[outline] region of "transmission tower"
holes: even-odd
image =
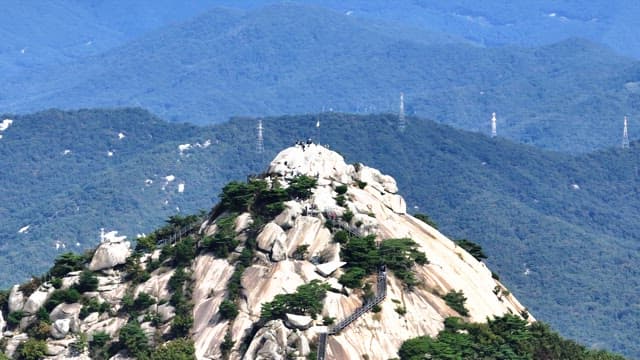
[[[262,120],[260,119],[258,120],[257,131],[256,152],[259,153],[263,153],[264,149],[263,133],[263,129]]]
[[[623,136],[622,141],[622,148],[625,149],[629,148],[628,128],[628,120],[626,116],[625,115],[624,120]]]
[[[398,129],[402,132],[404,131],[406,127],[406,123],[404,105],[404,96],[402,92],[400,94],[400,103],[398,121]]]
[[[492,138],[497,136],[497,127],[496,123],[497,121],[495,112],[492,113],[491,126],[491,136]]]

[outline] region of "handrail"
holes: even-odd
[[[174,245],[184,237],[187,235],[192,233],[195,229],[199,227],[202,223],[201,221],[197,221],[193,223],[185,226],[184,226],[173,233],[169,236],[162,239],[156,241],[156,247],[162,247],[168,245]]]
[[[373,300],[368,301],[363,305],[355,310],[352,314],[343,319],[335,325],[328,328],[327,331],[319,334],[319,340],[317,354],[317,360],[324,360],[326,356],[326,348],[328,335],[335,335],[348,326],[364,314],[369,311],[375,306],[381,303],[386,297],[387,290],[386,287],[386,270],[380,269],[377,276],[377,293]]]

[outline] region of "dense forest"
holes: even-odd
[[[220,8],[148,33],[105,51],[48,65],[34,66],[25,71],[0,76],[4,89],[0,104],[4,112],[26,112],[52,107],[61,108],[142,106],[170,121],[208,124],[224,122],[231,116],[297,114],[330,110],[357,113],[397,112],[400,92],[405,92],[406,113],[428,118],[460,128],[488,133],[491,113],[498,112],[498,132],[505,137],[547,148],[573,152],[583,152],[620,143],[623,115],[630,115],[633,138],[640,95],[638,62],[588,40],[573,38],[529,48],[509,46],[485,47],[438,32],[407,28],[397,24],[380,23],[309,5],[280,4],[246,11]]]
[[[409,117],[406,132],[397,131],[395,114],[362,116],[334,113],[264,118],[264,154],[255,152],[256,119],[238,118],[216,126],[203,127],[167,123],[140,109],[51,111],[21,116],[6,116],[15,120],[0,140],[0,158],[10,159],[0,176],[0,247],[4,255],[0,262],[4,287],[45,270],[62,246],[78,251],[96,244],[101,229],[118,230],[131,238],[149,231],[175,213],[192,213],[212,207],[224,183],[263,171],[276,153],[299,139],[312,138],[343,154],[349,162],[363,162],[395,177],[411,211],[428,214],[445,234],[456,239],[465,238],[482,245],[490,256],[487,262],[538,318],[548,322],[565,335],[592,346],[609,348],[626,354],[639,354],[634,339],[640,329],[634,324],[639,315],[634,303],[638,295],[637,244],[634,235],[640,231],[635,215],[640,207],[638,193],[640,149],[634,141],[629,150],[611,149],[580,156],[563,155],[455,129],[422,119]],[[620,330],[611,335],[612,326]]]

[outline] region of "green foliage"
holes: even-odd
[[[146,281],[151,277],[148,271],[144,269],[140,263],[140,258],[135,254],[127,258],[124,268],[124,272],[126,273],[126,279],[132,282],[134,285],[142,283]]]
[[[169,341],[156,348],[155,350],[151,355],[150,360],[195,360],[195,349],[193,340],[181,338]]]
[[[430,226],[434,228],[434,229],[438,229],[438,226],[428,215],[420,213],[417,213],[413,215],[416,219],[420,220]]]
[[[463,290],[457,291],[451,290],[441,298],[446,301],[446,304],[461,315],[464,316],[468,316],[468,309],[464,306],[467,299],[464,295]]]
[[[362,281],[366,275],[366,271],[364,269],[357,267],[351,267],[339,278],[339,282],[343,285],[350,288],[355,289],[363,287]]]
[[[381,257],[380,261],[386,265],[388,269],[393,270],[394,274],[402,280],[407,286],[412,287],[418,283],[411,269],[415,263],[420,265],[424,265],[428,263],[426,256],[423,252],[419,251],[417,245],[412,239],[404,238],[398,239],[388,239],[381,242],[379,251]]]
[[[27,329],[27,333],[30,338],[41,340],[45,340],[50,336],[51,326],[50,322],[40,321],[33,324]]]
[[[99,283],[97,276],[91,271],[89,270],[83,270],[79,277],[79,282],[75,285],[75,289],[76,289],[81,293],[97,291]]]
[[[20,324],[20,321],[25,315],[23,311],[16,311],[9,313],[7,319],[7,324],[10,328],[14,328]]]
[[[266,321],[273,319],[282,319],[286,313],[305,315],[309,315],[314,317],[322,311],[322,304],[329,286],[317,280],[313,280],[307,284],[301,285],[297,288],[295,293],[289,294],[282,294],[276,295],[274,299],[270,302],[262,304],[261,313],[261,318]]]
[[[232,301],[227,300],[223,300],[220,305],[219,308],[219,312],[222,318],[225,319],[231,319],[229,320],[235,319],[235,318],[238,314],[238,309],[236,304]]]
[[[343,212],[342,218],[345,222],[350,223],[354,216],[353,212],[350,210],[348,209]]]
[[[593,360],[622,360],[622,357],[600,351],[589,350],[572,341],[563,339],[556,334],[550,331],[546,325],[539,323],[530,324],[516,316],[508,314],[489,321],[485,324],[470,324],[461,322],[459,318],[449,318],[445,320],[445,329],[439,333],[436,338],[424,337],[413,338],[404,342],[399,351],[400,359],[405,360],[419,360],[427,358],[438,359],[508,359],[535,360],[558,359]]]
[[[174,266],[180,267],[189,265],[194,258],[196,254],[195,245],[195,240],[190,236],[184,239],[183,239],[174,246],[175,250],[173,262]]]
[[[51,321],[49,316],[49,312],[46,309],[45,307],[40,307],[36,312],[36,318],[40,321],[48,323],[52,322]]]
[[[24,283],[19,286],[19,290],[22,292],[25,297],[29,297],[33,292],[35,292],[38,287],[42,284],[42,280],[38,277],[32,276],[30,280]]]
[[[127,350],[129,354],[138,358],[146,356],[149,352],[148,340],[143,330],[138,323],[134,321],[135,322],[130,322],[121,328],[119,334],[119,342],[122,347]]]
[[[347,263],[349,267],[356,267],[364,269],[367,273],[371,273],[375,272],[381,263],[380,255],[376,246],[375,239],[375,235],[368,235],[370,236],[361,237],[355,236],[350,238],[347,244],[341,248],[341,259]]]
[[[238,246],[239,242],[236,238],[235,227],[235,221],[237,216],[233,214],[225,217],[219,218],[216,222],[218,229],[213,237],[204,238],[203,242],[205,247],[213,252],[218,258],[225,258]]]
[[[487,259],[487,257],[483,250],[481,246],[477,244],[466,239],[462,239],[458,240],[454,240],[456,244],[464,249],[473,256],[476,260],[481,261],[484,259]]]
[[[140,292],[133,303],[133,307],[132,310],[135,311],[141,311],[156,303],[156,302],[150,295],[145,292]]]
[[[338,206],[345,207],[346,205],[346,198],[345,196],[341,194],[342,195],[337,195],[335,198],[336,202]]]
[[[348,190],[348,186],[346,185],[340,185],[336,186],[335,190],[338,195],[342,195],[346,194],[347,190]]]
[[[189,331],[193,323],[193,318],[191,314],[187,314],[181,313],[183,314],[176,314],[172,321],[171,326],[171,335],[176,338],[185,338],[189,335]]]
[[[77,335],[76,334],[76,339],[73,343],[69,344],[70,351],[73,356],[78,356],[83,353],[87,349],[88,345],[88,341],[87,336],[85,333],[81,333]]]
[[[83,299],[83,306],[80,311],[79,315],[81,320],[90,314],[94,312],[103,313],[111,311],[111,305],[105,301],[101,303],[95,298],[89,299]]]
[[[225,359],[227,358],[235,343],[232,338],[232,335],[229,329],[225,335],[223,342],[220,345],[220,349],[221,353]]]
[[[16,360],[39,360],[44,359],[47,351],[47,343],[43,340],[29,339],[19,345],[16,350]]]
[[[181,290],[184,284],[189,277],[184,268],[185,267],[177,267],[174,272],[172,276],[167,283],[168,289],[173,292]]]
[[[45,304],[45,308],[49,311],[53,310],[56,306],[62,303],[72,304],[80,301],[81,295],[76,288],[70,288],[68,289],[58,289],[54,291],[49,299]]]
[[[82,255],[78,255],[71,252],[67,252],[60,255],[55,259],[53,267],[50,269],[49,274],[55,277],[63,277],[70,272],[81,270],[83,269],[84,258]]]
[[[312,191],[317,185],[317,179],[313,178],[306,175],[299,175],[290,180],[289,186],[286,190],[289,197],[293,199],[298,198],[303,200],[308,198],[312,195]]]
[[[107,344],[110,342],[111,338],[109,334],[103,331],[98,331],[92,335],[92,339],[89,343],[89,351],[92,358],[96,359],[104,359],[108,358],[107,348]]]
[[[239,297],[241,289],[241,283],[242,275],[245,269],[243,265],[237,265],[229,281],[227,286],[228,296],[231,301],[235,300]]]
[[[334,233],[333,238],[334,241],[341,244],[346,244],[349,240],[350,237],[348,232],[345,230],[339,230]]]
[[[294,252],[293,251],[292,257],[297,260],[302,260],[307,256],[308,252],[309,245],[308,244],[304,244],[299,246],[298,246]]]

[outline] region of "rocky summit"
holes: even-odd
[[[448,317],[457,316],[468,322],[484,322],[489,318],[510,314],[534,321],[517,299],[494,277],[486,265],[425,222],[407,213],[406,205],[393,178],[363,164],[347,164],[341,155],[318,144],[300,142],[280,152],[262,175],[250,177],[247,182],[232,182],[223,189],[219,202],[206,217],[173,217],[164,228],[138,240],[134,251],[124,239],[102,242],[94,252],[83,255],[66,254],[60,257],[46,276],[14,288],[7,294],[1,320],[5,353],[10,356],[40,344],[48,359],[126,358],[141,357],[159,358],[178,349],[182,341],[192,341],[195,357],[202,359],[303,359],[312,354],[321,359],[387,359],[396,357],[404,340],[425,335],[436,336]]]

